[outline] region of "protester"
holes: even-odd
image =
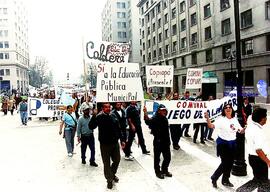
[[[91,119],[89,124],[89,128],[93,130],[97,127],[98,127],[99,133],[99,138],[101,154],[104,166],[104,175],[107,181],[107,187],[108,189],[112,189],[113,185],[113,181],[117,183],[119,179],[116,175],[117,171],[120,161],[120,152],[118,140],[120,139],[121,141],[121,147],[124,148],[125,146],[125,141],[122,135],[121,134],[121,130],[117,117],[113,114],[109,113],[111,112],[111,107],[110,103],[103,103],[102,106],[102,111],[96,116],[95,114]],[[112,163],[111,165],[111,161],[112,159]]]
[[[150,119],[147,114],[147,110],[145,106],[144,109],[144,118],[145,122],[149,127],[154,137],[153,143],[154,149],[154,168],[156,176],[161,179],[164,179],[164,176],[171,177],[172,177],[172,175],[168,170],[169,165],[171,160],[170,146],[170,142],[169,127],[168,120],[166,116],[167,115],[167,111],[166,107],[162,104],[161,103],[158,107],[157,111],[154,116]],[[160,157],[161,153],[163,156],[163,160],[162,165],[160,170]]]
[[[205,144],[204,139],[204,133],[207,126],[207,123],[194,123],[194,125],[193,126],[195,131],[194,132],[193,139],[193,143],[196,143],[197,138],[199,130],[200,130],[200,143]],[[196,96],[196,101],[202,101],[202,95],[200,94],[197,98]]]
[[[2,110],[5,116],[6,114],[7,116],[8,108],[8,102],[9,102],[8,98],[4,97],[2,103]]]
[[[188,134],[189,130],[190,124],[183,124],[181,130],[182,128],[182,135],[184,134],[185,137],[192,137]],[[190,97],[190,93],[189,91],[185,91],[184,96],[179,100],[184,100],[189,101],[187,100],[194,101],[194,98]]]
[[[15,104],[15,100],[11,97],[8,103],[8,109],[11,113],[12,116],[14,112],[15,107],[16,109]]]
[[[249,163],[253,171],[253,179],[249,181],[237,189],[237,192],[249,192],[254,191],[257,187],[259,192],[266,192],[270,191],[270,184],[268,178],[268,167],[270,167],[270,161],[266,154],[265,144],[266,140],[265,136],[263,132],[263,125],[265,125],[267,120],[267,110],[263,108],[257,107],[252,114],[252,120],[249,120],[247,126],[245,133],[248,153],[249,155],[248,160],[249,158]]]
[[[180,149],[179,142],[182,134],[181,125],[182,124],[170,124],[170,128],[171,138],[173,144],[173,148],[176,150],[179,150]],[[172,101],[173,100],[179,100],[179,96],[178,92],[174,92],[173,95]]]
[[[217,147],[217,156],[220,156],[221,160],[221,163],[214,173],[211,177],[213,187],[217,189],[217,181],[222,174],[222,184],[225,186],[229,187],[233,187],[233,185],[229,180],[230,174],[233,164],[236,147],[236,132],[244,133],[244,130],[239,123],[236,117],[235,116],[235,112],[233,109],[231,104],[227,104],[223,107],[221,116],[216,119],[214,123],[211,123],[209,116],[207,112],[206,111],[205,116],[209,128],[214,128],[218,130],[218,134],[217,132],[218,137],[216,141]]]
[[[131,148],[135,135],[135,133],[137,133],[138,139],[138,143],[140,146],[143,154],[148,154],[151,152],[146,149],[146,147],[145,142],[142,131],[140,116],[140,112],[138,108],[137,107],[137,103],[136,101],[132,101],[126,110],[126,115],[129,127],[129,133],[128,140],[126,146],[124,150],[125,154],[125,158],[126,160],[130,160],[134,158],[131,155]]]
[[[82,101],[82,103],[79,110],[80,114],[84,113],[83,112],[83,110],[81,110],[87,106],[91,109],[94,109],[93,104],[89,101],[91,101],[91,97],[89,96],[88,95],[83,103]],[[90,111],[91,113],[91,110]]]
[[[75,114],[76,119],[78,119],[80,115],[79,114],[80,101],[79,100],[77,94],[77,92],[73,92],[75,93],[72,93],[72,98],[75,99],[75,104],[74,102],[73,107]]]
[[[70,105],[67,106],[67,110],[66,112],[63,116],[60,125],[59,136],[60,134],[61,136],[63,127],[64,127],[64,133],[63,137],[65,138],[66,145],[68,156],[71,157],[73,156],[74,148],[74,139],[76,131],[77,123],[76,119],[73,112],[73,107]]]
[[[98,167],[96,166],[98,166],[95,161],[95,141],[94,134],[93,130],[89,129],[89,123],[91,118],[90,116],[90,112],[91,108],[87,105],[82,105],[80,109],[83,113],[83,115],[79,118],[77,126],[77,131],[78,143],[82,142],[81,143],[81,154],[82,164],[86,164],[86,160],[85,162],[86,157],[85,153],[88,145],[91,151],[90,164],[90,166]]]
[[[243,117],[246,124],[247,122],[248,117],[252,114],[252,107],[250,103],[249,102],[248,98],[246,97],[244,98],[243,109]]]
[[[215,139],[212,138],[212,134],[214,129],[212,129],[207,126],[206,126],[204,134],[204,140],[208,140],[212,141]],[[208,97],[208,101],[210,101],[214,99],[215,98],[211,95]],[[212,123],[214,122],[212,121],[211,121]]]
[[[18,112],[20,112],[20,116],[22,124],[23,125],[27,126],[25,125],[27,125],[28,115],[28,111],[27,113],[28,107],[28,105],[26,99],[21,99],[23,100],[19,103],[18,107],[19,106]]]

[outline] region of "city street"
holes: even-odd
[[[97,168],[89,166],[89,163],[82,166],[80,156],[80,148],[78,144],[75,149],[76,154],[70,159],[67,155],[64,140],[58,133],[60,121],[39,121],[38,118],[28,122],[28,126],[22,126],[20,122],[19,116],[16,112],[14,116],[1,114],[0,119],[0,125],[1,133],[0,137],[1,153],[0,176],[1,182],[0,191],[6,192],[13,191],[60,191],[71,192],[78,191],[82,192],[91,191],[111,191],[106,188],[106,181],[103,175],[103,169],[97,136],[97,130],[95,130],[96,140],[96,161],[99,166]],[[158,192],[175,191],[207,192],[212,191],[233,191],[238,187],[248,181],[252,175],[248,164],[248,176],[242,177],[231,176],[231,182],[236,186],[232,189],[222,186],[220,180],[218,182],[218,190],[212,188],[210,176],[221,160],[215,156],[215,151],[214,142],[208,142],[204,145],[199,143],[194,144],[191,138],[181,138],[180,145],[182,149],[178,151],[172,150],[172,160],[169,168],[174,177],[161,180],[155,177],[153,167],[152,136],[144,124],[144,135],[148,149],[151,150],[151,155],[143,155],[135,142],[132,147],[133,155],[136,161],[125,161],[123,153],[117,175],[120,179],[119,183],[115,184],[112,191],[154,191]],[[268,120],[268,130],[265,130],[268,138],[270,139],[270,124]],[[189,134],[194,135],[191,129]],[[89,150],[87,156],[89,159]]]

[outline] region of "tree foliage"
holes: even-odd
[[[43,57],[37,57],[35,58],[35,62],[34,64],[29,66],[29,83],[30,85],[38,88],[42,87],[42,84],[52,85],[53,81],[53,75],[51,70],[49,70],[48,65],[48,61]]]

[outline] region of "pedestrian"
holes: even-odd
[[[28,111],[28,105],[26,99],[21,99],[23,100],[19,103],[18,108],[19,106],[18,112],[20,112],[20,116],[22,124],[23,125],[25,125],[26,127],[28,118],[28,114],[27,109]]]
[[[11,115],[13,115],[15,107],[15,100],[11,97],[8,103],[8,107],[10,112],[11,112]]]
[[[7,116],[8,108],[8,98],[4,97],[2,103],[2,110],[5,116],[6,114]]]
[[[179,150],[180,149],[179,142],[182,135],[181,124],[170,124],[170,128],[171,138],[173,146],[173,147],[175,150]],[[170,100],[179,100],[179,96],[178,92],[174,92],[173,94],[173,98]]]
[[[245,124],[247,123],[248,116],[249,117],[252,113],[252,107],[250,103],[249,102],[248,98],[246,97],[242,100],[244,100],[243,107],[243,116]]]
[[[193,143],[197,143],[196,142],[199,131],[200,129],[200,143],[205,144],[204,137],[204,133],[207,126],[207,123],[194,123],[193,126],[195,131],[194,132],[193,139]],[[202,94],[200,94],[196,99],[196,101],[202,101]]]
[[[83,114],[83,110],[82,109],[86,107],[84,106],[88,106],[90,109],[94,109],[93,104],[89,101],[91,101],[91,97],[89,96],[88,95],[85,99],[84,103],[83,101],[82,103],[79,110],[80,114]],[[90,111],[91,113],[91,110]]]
[[[217,156],[220,156],[221,160],[221,162],[219,166],[211,177],[213,187],[217,189],[217,181],[222,174],[222,184],[225,186],[229,187],[233,187],[234,186],[229,180],[230,174],[233,164],[236,147],[236,132],[243,133],[244,133],[244,130],[239,123],[236,117],[235,116],[235,112],[233,109],[231,104],[227,104],[223,107],[221,116],[216,119],[214,123],[211,123],[210,119],[209,118],[208,112],[205,112],[205,116],[209,128],[214,128],[218,130],[218,134],[217,132],[218,137],[216,141],[217,147]]]
[[[77,92],[73,92],[75,93],[72,93],[72,97],[75,101],[75,104],[74,102],[73,107],[75,114],[76,119],[79,119],[80,115],[79,114],[80,100],[78,99]]]
[[[86,164],[86,160],[85,162],[86,156],[86,151],[88,145],[89,147],[91,152],[90,161],[90,166],[98,167],[96,166],[98,166],[95,161],[95,142],[94,133],[92,129],[89,129],[89,123],[91,118],[90,115],[90,107],[87,105],[82,105],[81,108],[83,115],[79,118],[77,126],[77,135],[78,143],[82,142],[81,143],[81,154],[82,164]]]
[[[67,106],[67,110],[64,114],[61,121],[60,125],[59,136],[60,134],[61,136],[63,127],[64,127],[64,130],[63,137],[65,140],[68,156],[71,157],[73,156],[74,148],[74,139],[76,131],[77,123],[75,116],[73,112],[73,107],[70,105]]]
[[[128,140],[125,149],[124,148],[125,158],[127,160],[132,160],[134,157],[131,156],[131,147],[135,137],[135,133],[137,133],[138,139],[138,143],[140,146],[143,154],[150,154],[150,150],[149,152],[146,148],[145,142],[142,131],[140,116],[140,111],[137,107],[137,102],[135,101],[131,101],[129,106],[127,107],[126,112],[127,121],[129,126],[129,131]]]
[[[169,165],[171,160],[170,145],[170,141],[169,126],[167,117],[167,111],[166,107],[162,104],[161,103],[158,107],[157,111],[154,116],[150,119],[148,116],[146,107],[144,107],[144,118],[145,122],[149,127],[154,137],[153,143],[154,149],[154,168],[156,176],[161,179],[164,179],[164,176],[171,177],[172,177],[172,175],[168,170]],[[163,156],[163,161],[160,170],[160,157],[161,153]]]
[[[113,185],[113,180],[116,184],[119,180],[119,179],[116,175],[117,171],[120,161],[120,152],[118,140],[120,139],[121,141],[121,147],[124,148],[125,146],[124,138],[121,134],[121,129],[117,118],[114,114],[110,113],[111,111],[111,107],[110,103],[103,103],[102,106],[102,111],[97,115],[94,114],[90,121],[89,126],[90,129],[92,130],[98,127],[99,132],[98,134],[100,145],[101,155],[104,167],[104,175],[107,181],[107,187],[108,189],[112,189]],[[112,163],[111,165],[111,161],[112,159]]]
[[[268,178],[268,167],[270,167],[270,161],[266,154],[265,143],[266,139],[263,132],[263,125],[265,125],[267,120],[267,110],[263,108],[257,107],[252,114],[252,120],[249,120],[247,126],[245,133],[246,139],[249,163],[253,171],[253,179],[249,181],[240,187],[235,191],[240,192],[250,192],[257,188],[261,192],[265,192],[270,191],[270,184]]]

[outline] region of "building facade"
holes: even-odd
[[[16,92],[22,93],[26,93],[28,89],[29,83],[28,69],[29,65],[29,55],[28,32],[28,23],[27,12],[25,7],[23,1],[15,0],[14,1],[8,0],[0,0],[0,72],[1,92],[7,92],[11,93],[11,91]]]
[[[236,84],[235,42],[234,1],[230,0],[141,0],[137,5],[140,10],[140,31],[141,37],[140,41],[141,47],[140,53],[142,58],[142,72],[145,65],[173,65],[175,69],[174,74],[174,91],[178,91],[181,95],[185,90],[186,74],[188,68],[203,68],[204,74],[202,89],[205,98],[209,95],[213,95],[216,97],[222,97],[228,93]],[[270,77],[270,0],[247,0],[240,2],[241,47],[243,79],[243,96],[247,96],[259,102],[265,102],[266,98],[261,96],[258,92],[257,87],[258,80],[263,80],[269,84],[265,88],[269,95]],[[198,93],[199,90],[191,90],[191,92]]]
[[[130,43],[131,47],[129,62],[137,63],[141,63],[140,49],[139,38],[140,40],[139,29],[139,9],[137,8],[138,0],[108,0],[105,5],[102,14],[102,40],[105,41],[122,43]]]

